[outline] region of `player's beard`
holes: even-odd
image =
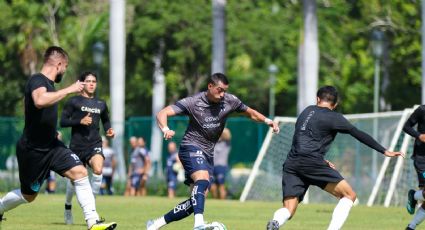
[[[60,83],[63,77],[64,73],[59,73],[56,75],[55,82],[56,83]]]

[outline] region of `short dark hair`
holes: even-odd
[[[221,82],[225,85],[228,85],[229,83],[228,79],[227,78],[223,73],[215,73],[211,75],[208,81],[208,84],[211,83],[215,85],[219,83],[217,82]]]
[[[91,75],[95,77],[97,81],[97,76],[94,72],[88,71],[86,71],[81,74],[80,75],[78,80],[82,82],[86,80],[85,79],[87,78],[87,76]]]
[[[60,47],[56,46],[51,46],[45,51],[44,58],[44,63],[46,63],[52,58],[58,57],[63,59],[68,60],[68,55],[66,51]]]
[[[332,103],[332,105],[335,105],[338,101],[338,93],[336,88],[332,86],[322,86],[317,92],[317,97],[324,101],[326,101]]]

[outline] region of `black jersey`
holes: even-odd
[[[25,95],[25,125],[23,133],[23,138],[27,146],[27,147],[42,151],[49,150],[54,146],[57,134],[56,130],[57,126],[57,104],[44,108],[36,108],[32,95],[33,91],[41,87],[45,87],[48,92],[55,92],[54,82],[49,79],[41,73],[32,75],[26,84],[24,93]]]
[[[299,116],[296,122],[292,145],[291,149],[288,155],[288,159],[296,159],[300,157],[304,159],[322,160],[329,149],[338,132],[341,133],[348,133],[363,143],[379,152],[384,153],[385,149],[371,137],[367,134],[359,130],[354,126],[341,114],[324,107],[314,105],[306,108]]]
[[[420,134],[425,134],[425,105],[421,105],[414,111],[404,125],[403,131],[415,138],[414,153],[414,155],[421,155],[425,156],[425,143],[421,142],[419,138]],[[417,129],[416,131],[413,127],[417,124]]]
[[[101,146],[102,140],[99,131],[99,121],[102,121],[105,132],[111,127],[107,105],[104,101],[97,98],[88,98],[80,95],[70,98],[67,102],[63,110],[60,123],[61,127],[72,127],[72,134],[70,148],[75,151],[86,150],[87,148],[91,148],[95,146]],[[81,119],[87,115],[90,112],[92,119],[92,123],[88,126],[80,124]]]

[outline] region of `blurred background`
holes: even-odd
[[[69,53],[70,61],[64,81],[56,87],[61,88],[75,82],[79,73],[90,69],[99,74],[97,96],[108,102],[114,127],[119,133],[112,143],[120,161],[116,184],[116,192],[121,192],[131,149],[127,142],[131,136],[144,137],[152,153],[151,192],[166,195],[166,186],[163,182],[167,150],[152,117],[161,108],[177,100],[205,89],[208,76],[214,72],[224,72],[230,79],[229,92],[238,96],[244,103],[270,117],[281,116],[295,117],[302,108],[314,102],[317,88],[327,84],[337,86],[341,96],[339,111],[345,114],[397,111],[421,103],[422,82],[421,1],[417,0],[272,0],[268,1],[244,0],[110,0],[79,1],[75,0],[46,0],[42,1],[0,0],[0,169],[5,180],[0,180],[0,190],[4,191],[17,185],[17,171],[13,160],[16,142],[21,134],[23,126],[23,89],[29,77],[41,69],[43,52],[51,45],[59,45]],[[241,175],[248,175],[242,171],[252,167],[268,130],[264,124],[254,123],[245,118],[236,116],[228,119],[228,126],[233,135],[229,163],[231,168],[241,168]],[[187,118],[177,117],[170,120],[170,127],[178,131],[175,140],[178,144],[187,125]],[[69,143],[70,130],[63,128],[64,143]],[[235,188],[234,199],[242,188]],[[65,100],[60,102],[60,112]],[[58,190],[63,188],[58,182]]]

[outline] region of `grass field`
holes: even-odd
[[[1,222],[1,230],[63,230],[86,229],[81,210],[74,198],[73,211],[75,224],[71,226],[63,225],[63,217],[64,195],[47,195],[41,194],[33,203],[21,206],[5,214],[6,221]],[[147,219],[161,215],[169,210],[183,198],[171,200],[160,197],[123,197],[119,196],[105,197],[99,196],[97,200],[98,213],[110,221],[116,221],[118,225],[117,229],[127,230],[138,229],[145,229],[145,223]],[[280,203],[260,202],[251,202],[241,203],[237,201],[221,201],[208,199],[206,204],[207,210],[204,217],[208,221],[221,221],[231,230],[260,230],[265,229],[266,222],[273,214],[274,210],[280,207]],[[411,218],[403,208],[392,208],[376,207],[370,208],[360,205],[353,208],[343,230],[354,229],[358,230],[379,229],[385,230],[404,229]],[[326,229],[332,214],[334,205],[323,205],[312,204],[300,206],[295,217],[285,225],[283,229]],[[171,224],[161,229],[168,230],[174,229],[179,230],[193,228],[193,216],[180,221]]]

